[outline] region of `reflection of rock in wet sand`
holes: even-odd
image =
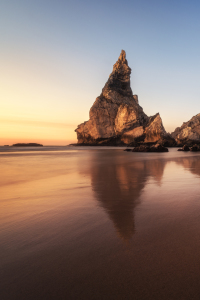
[[[181,165],[187,170],[191,172],[192,174],[200,176],[200,156],[196,156],[192,157],[191,156],[189,157],[185,157],[176,159],[176,163]]]
[[[126,161],[125,158],[114,153],[107,153],[105,158],[105,154],[98,152],[93,157],[94,161],[91,161],[91,167],[90,172],[93,191],[95,192],[96,198],[109,216],[113,223],[119,236],[125,240],[129,240],[135,232],[134,209],[140,202],[140,195],[147,182],[148,176],[153,176],[159,183],[162,178],[165,165],[165,161],[159,160],[130,161]]]
[[[129,240],[133,235],[135,230],[134,211],[136,207],[140,202],[140,196],[150,177],[153,177],[160,186],[166,164],[170,162],[174,162],[181,165],[192,173],[200,176],[200,156],[178,157],[174,157],[162,159],[161,158],[153,159],[148,154],[144,156],[144,159],[138,159],[123,153],[107,151],[94,151],[91,156],[86,168],[86,162],[82,162],[82,167],[80,166],[81,171],[88,174],[91,178],[92,187],[95,194],[96,199],[107,213],[115,228],[119,236],[124,240]]]

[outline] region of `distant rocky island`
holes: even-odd
[[[34,143],[18,143],[11,145],[14,147],[39,147],[44,146],[42,144]]]
[[[170,147],[188,145],[200,144],[200,114],[196,115],[192,119],[176,129],[172,134],[166,132],[159,113],[157,113],[153,116],[148,116],[144,113],[143,109],[139,104],[137,95],[134,95],[130,86],[130,78],[131,70],[126,59],[126,54],[123,49],[117,61],[113,66],[113,70],[108,79],[102,91],[101,95],[97,97],[89,112],[89,120],[79,125],[75,131],[77,134],[78,143],[75,145],[85,145],[126,146],[138,147],[141,145],[146,145],[146,146],[159,144],[165,147]]]

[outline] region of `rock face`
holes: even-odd
[[[79,125],[76,130],[78,142],[78,144],[88,145],[115,145],[134,144],[139,142],[150,143],[155,143],[159,140],[167,136],[166,132],[164,128],[159,114],[149,117],[144,113],[142,108],[138,103],[138,96],[133,94],[130,85],[130,78],[131,70],[126,59],[126,54],[124,50],[122,50],[118,60],[114,65],[112,73],[110,74],[109,78],[104,87],[100,96],[96,98],[96,100],[90,110],[89,115],[89,120]]]
[[[192,145],[197,143],[200,144],[200,114],[197,114],[197,115],[191,118],[188,122],[184,122],[182,126],[181,127],[177,127],[173,133],[171,134],[173,138],[177,141],[178,144],[183,144]]]

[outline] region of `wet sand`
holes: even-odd
[[[26,151],[12,149],[8,153],[1,147],[0,152],[1,169],[0,186],[0,295],[0,300],[65,299],[176,299],[200,299],[200,153],[181,153],[171,148],[169,153],[129,153],[119,149],[89,147],[70,147],[48,148]]]

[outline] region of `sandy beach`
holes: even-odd
[[[0,214],[1,300],[28,299],[199,299],[200,287],[199,283],[200,211],[200,153],[181,153],[171,148],[169,153],[128,153],[119,148],[99,148],[59,147],[59,148],[31,151],[1,152],[1,179]]]

